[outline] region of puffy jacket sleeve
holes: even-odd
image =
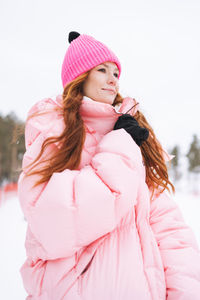
[[[124,215],[133,208],[137,197],[138,187],[138,164],[142,162],[140,149],[125,130],[121,129],[115,131],[111,131],[103,137],[97,147],[96,152],[92,159],[91,163],[79,170],[71,170],[67,169],[61,172],[53,174],[48,182],[38,187],[31,189],[36,179],[35,175],[27,177],[23,171],[21,174],[18,183],[18,194],[22,209],[30,229],[38,244],[37,251],[37,255],[43,259],[54,259],[73,255],[76,251],[115,229]],[[33,125],[28,124],[26,132],[27,137],[31,137],[32,140],[24,156],[24,161],[30,161],[34,159],[36,150],[44,139],[44,134],[36,130]],[[30,131],[34,132],[34,136]]]
[[[151,202],[151,213],[150,222],[160,250],[165,272],[167,291],[167,300],[195,300],[200,299],[200,254],[196,240],[192,231],[185,223],[179,208],[174,200],[165,193],[163,193]]]

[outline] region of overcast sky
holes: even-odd
[[[34,103],[45,97],[53,97],[62,93],[61,72],[61,66],[68,44],[68,32],[75,31],[90,35],[104,43],[112,49],[120,59],[122,66],[122,74],[120,80],[120,91],[123,96],[130,96],[136,98],[140,103],[140,108],[152,125],[158,137],[165,148],[169,148],[176,144],[180,144],[182,153],[186,152],[195,132],[200,138],[200,0],[194,0],[129,0],[118,1],[108,0],[95,1],[37,0],[0,0],[0,22],[1,34],[0,61],[0,113],[4,115],[13,110],[21,120],[25,120],[27,112]]]

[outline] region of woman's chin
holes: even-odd
[[[96,100],[94,101],[96,101],[108,104],[112,105],[115,99],[114,97],[104,96],[102,97],[96,98]]]

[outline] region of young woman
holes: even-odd
[[[19,179],[19,200],[28,224],[26,242],[27,258],[21,269],[24,285],[28,295],[27,299],[36,300],[74,300],[78,299],[91,300],[127,300],[131,299],[150,300],[198,300],[200,293],[200,253],[192,231],[185,223],[177,206],[166,191],[174,188],[168,177],[166,162],[169,157],[163,150],[150,126],[144,116],[139,110],[135,99],[122,97],[119,93],[119,81],[121,66],[117,57],[108,47],[90,36],[72,32],[69,35],[70,45],[66,53],[62,67],[63,94],[53,99],[44,99],[35,104],[29,112],[25,130],[26,150],[23,160],[23,170]]]

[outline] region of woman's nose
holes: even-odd
[[[108,83],[111,84],[116,85],[117,81],[117,78],[112,74],[111,73],[108,77]]]

